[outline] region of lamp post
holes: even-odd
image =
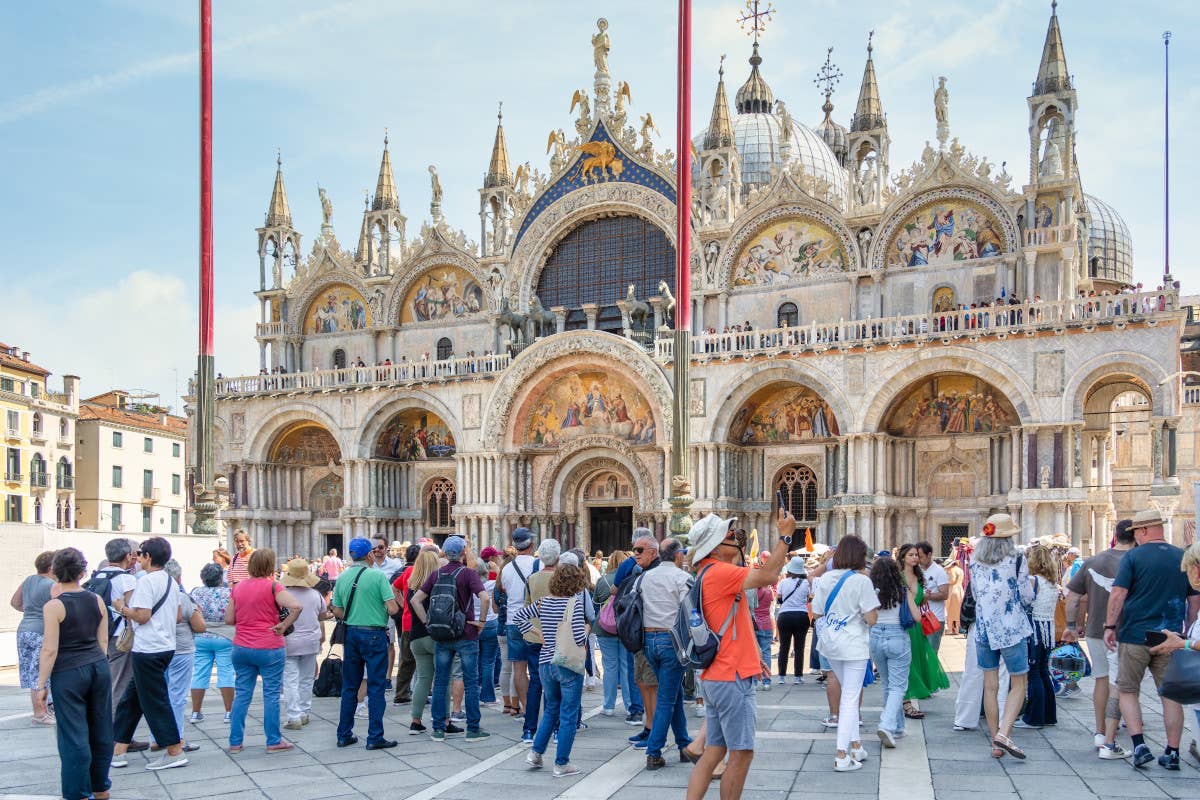
[[[668,501],[672,511],[669,527],[671,534],[677,536],[687,535],[691,527],[690,507],[693,501],[689,472],[689,379],[691,308],[690,294],[691,230],[691,143],[690,139],[691,79],[691,0],[679,0],[678,25],[676,185],[677,189],[676,296],[673,341],[673,423],[670,496]]]

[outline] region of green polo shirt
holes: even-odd
[[[355,564],[340,575],[336,582],[331,605],[346,609],[352,585],[359,579],[354,594],[353,603],[345,620],[347,625],[386,627],[388,622],[387,601],[394,600],[394,593],[386,575],[382,571],[367,568],[359,564]]]

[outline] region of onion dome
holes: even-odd
[[[845,165],[849,148],[848,141],[848,132],[846,128],[833,120],[831,114],[834,107],[827,96],[822,109],[825,115],[821,123],[817,126],[816,131],[836,157],[840,165]]]

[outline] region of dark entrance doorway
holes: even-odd
[[[934,558],[943,558],[947,557],[953,553],[953,546],[958,539],[968,537],[969,535],[969,526],[965,524],[943,524],[940,528],[940,550],[934,554]]]
[[[632,521],[632,507],[627,506],[619,507],[593,507],[589,509],[590,554],[598,550],[607,555],[618,549],[629,550],[633,526]]]
[[[339,558],[348,561],[349,557],[344,548],[343,543],[343,533],[335,534],[324,534],[326,548],[325,553],[332,549],[337,549]]]

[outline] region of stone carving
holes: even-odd
[[[576,128],[580,135],[585,135],[590,128],[591,124],[591,115],[590,102],[586,90],[582,89],[578,89],[574,93],[572,97],[569,113],[573,113],[577,105],[580,110],[580,115],[576,122]]]
[[[946,87],[947,78],[940,75],[938,86],[934,94],[934,106],[937,125],[937,136],[941,149],[945,149],[946,141],[949,136],[948,105],[949,101],[949,93]]]
[[[655,134],[661,137],[661,132],[656,126],[650,113],[646,113],[640,117],[642,123],[639,134],[641,137],[641,143],[636,154],[643,159],[648,160],[652,160],[654,154],[651,134]]]
[[[1040,468],[1039,475],[1039,489],[1050,489],[1051,479],[1051,470],[1048,465],[1044,465]]]
[[[565,167],[568,162],[569,156],[569,150],[565,134],[561,128],[550,132],[547,144],[546,154],[550,154],[553,151],[550,161],[550,168],[552,173],[556,173]]]
[[[478,429],[481,423],[481,394],[469,394],[463,396],[462,405],[462,421],[464,429]]]
[[[625,442],[609,436],[595,435],[577,438],[563,445],[543,471],[535,491],[535,507],[549,509],[558,506],[552,494],[554,484],[564,466],[574,460],[578,453],[590,450],[598,451],[599,458],[587,462],[590,473],[594,467],[624,472],[634,471],[633,485],[638,488],[638,506],[650,511],[644,498],[660,496],[657,490],[660,484],[636,453]]]
[[[597,77],[609,75],[608,56],[611,46],[610,36],[607,32],[609,25],[605,18],[601,18],[597,20],[598,33],[592,36],[591,41],[593,48],[593,58],[596,69]]]
[[[713,285],[717,283],[718,279],[718,266],[721,250],[720,242],[716,240],[712,240],[704,245],[705,282],[709,285]]]
[[[704,417],[706,413],[706,381],[702,378],[694,378],[690,380],[689,391],[689,415],[693,417]]]
[[[322,210],[323,221],[323,225],[327,226],[331,224],[332,208],[332,204],[324,188],[318,187],[320,202]]]

